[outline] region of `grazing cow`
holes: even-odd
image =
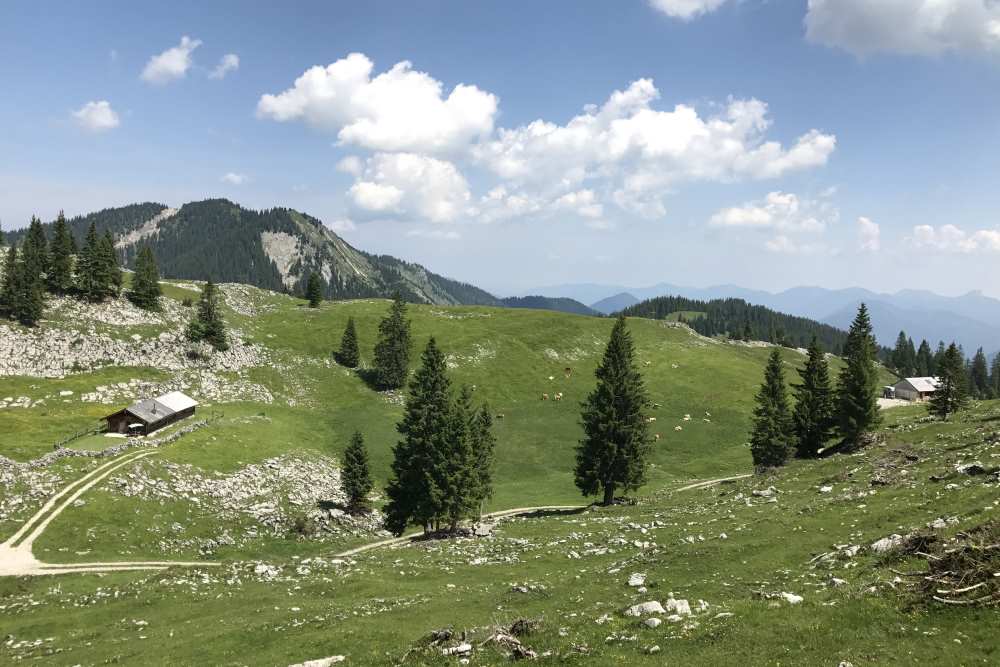
[[[563,393],[561,392],[554,394],[554,400],[559,401],[563,398]]]
[[[650,423],[656,422],[657,418],[652,416],[648,417],[647,418],[647,422]]]
[[[503,413],[497,413],[495,417],[497,419],[503,419],[505,418],[505,414]]]
[[[567,366],[564,370],[564,374],[568,377],[572,375],[572,368]]]
[[[547,393],[543,393],[541,398],[544,402],[545,401],[549,400],[549,394]]]
[[[673,429],[676,431],[683,431],[682,426],[678,425]]]
[[[655,440],[658,441],[659,441],[661,437],[660,433],[655,433],[654,436]]]

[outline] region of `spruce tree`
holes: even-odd
[[[431,337],[421,357],[421,365],[411,381],[402,419],[396,428],[403,438],[393,447],[392,475],[386,490],[388,501],[385,510],[385,528],[396,535],[401,534],[409,523],[417,523],[428,533],[442,516],[444,504],[443,490],[440,484],[441,454],[448,451],[447,441],[452,431],[452,403],[450,383],[447,377],[444,356]]]
[[[801,458],[811,458],[817,456],[820,450],[831,436],[834,424],[834,404],[827,361],[815,335],[808,350],[808,357],[805,365],[799,372],[802,384],[792,386],[796,401],[793,418],[796,441],[796,455]]]
[[[652,444],[644,412],[650,404],[636,362],[633,342],[624,317],[620,315],[615,323],[601,362],[595,373],[597,384],[582,405],[581,422],[585,433],[576,450],[575,483],[584,496],[603,494],[603,505],[613,504],[616,491],[635,491],[646,482],[648,459]]]
[[[916,375],[920,377],[933,376],[933,356],[929,344],[926,340],[922,340],[916,354]]]
[[[44,308],[44,285],[42,277],[34,277],[28,274],[27,266],[22,261],[17,273],[21,274],[17,281],[16,309],[13,316],[22,324],[26,326],[34,326],[41,318]]]
[[[947,349],[938,368],[938,385],[930,400],[929,409],[932,415],[944,420],[950,415],[962,409],[967,404],[967,377],[964,365],[963,356],[954,342]]]
[[[196,314],[187,327],[186,334],[188,339],[196,342],[205,341],[218,351],[225,351],[229,348],[225,324],[223,320],[216,287],[210,279],[204,286],[199,301]]]
[[[875,358],[877,348],[867,308],[863,302],[850,328],[844,350],[845,367],[841,370],[838,381],[837,396],[838,426],[845,445],[851,447],[859,445],[863,435],[876,427],[881,422],[877,400],[878,373]]]
[[[41,221],[33,215],[28,230],[22,242],[21,253],[21,261],[23,265],[23,276],[26,284],[33,284],[37,281],[44,279],[49,267],[49,254],[47,241]]]
[[[938,374],[938,370],[943,362],[946,351],[946,347],[943,341],[940,340],[936,351],[932,358],[931,376],[935,376]]]
[[[363,435],[355,431],[344,454],[344,464],[342,476],[342,482],[348,501],[348,507],[353,511],[366,510],[368,505],[367,497],[373,487],[369,466],[368,454],[364,444]]]
[[[13,318],[13,314],[16,308],[16,300],[18,288],[17,281],[18,277],[17,270],[18,259],[17,246],[12,244],[8,249],[4,264],[3,277],[2,284],[0,284],[0,313],[8,317]]]
[[[78,257],[76,276],[77,276],[77,288],[83,298],[95,302],[103,299],[107,285],[110,279],[105,270],[105,264],[101,261],[100,246],[100,240],[97,234],[95,223],[92,222],[86,234],[84,245]]]
[[[473,416],[470,426],[470,430],[474,461],[475,500],[479,507],[481,516],[482,503],[493,497],[493,470],[495,459],[496,438],[493,432],[493,418],[488,405],[484,403]]]
[[[406,306],[401,295],[397,292],[387,315],[379,324],[379,337],[374,352],[374,367],[377,386],[386,391],[403,387],[407,377],[411,344],[410,323],[406,316]]]
[[[755,398],[756,403],[750,440],[751,452],[755,470],[759,471],[784,465],[793,451],[794,445],[793,424],[787,398],[780,351],[774,348],[769,357],[765,370],[764,380]]]
[[[912,372],[908,366],[908,361],[907,346],[908,340],[904,331],[900,331],[894,348],[891,355],[891,363],[897,374],[903,377],[908,377],[912,376]]]
[[[982,347],[979,347],[971,362],[969,373],[969,388],[973,396],[980,399],[987,398],[990,392],[989,381],[989,369],[986,356]]]
[[[108,276],[104,285],[104,297],[101,298],[112,296],[116,297],[120,294],[123,283],[123,273],[119,261],[118,255],[114,245],[114,241],[109,229],[102,238],[100,244],[100,261],[103,265],[103,275]]]
[[[341,341],[339,349],[335,355],[338,363],[348,368],[356,368],[360,362],[360,355],[354,318],[349,316]]]
[[[457,528],[460,520],[475,513],[479,505],[478,478],[475,455],[472,444],[472,421],[474,415],[471,390],[468,386],[463,386],[451,407],[448,436],[443,443],[444,449],[438,452],[439,485],[442,491],[442,517],[453,531]]]
[[[308,278],[305,296],[311,308],[318,308],[323,299],[323,292],[322,281],[317,271],[312,271]]]
[[[69,230],[63,211],[60,211],[53,229],[53,236],[50,248],[50,263],[47,278],[48,289],[57,294],[66,294],[73,287],[73,264],[74,244],[72,235]]]
[[[149,245],[144,245],[138,252],[135,262],[135,271],[132,278],[131,289],[127,295],[130,301],[140,308],[152,311],[160,311],[160,298],[162,291],[160,286],[158,269],[154,255]]]
[[[998,352],[993,361],[991,368],[990,384],[991,392],[991,398],[1000,399],[1000,352]]]

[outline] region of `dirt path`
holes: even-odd
[[[590,505],[552,505],[549,506],[526,507],[504,510],[483,515],[482,520],[496,519],[545,511],[565,511],[582,510]],[[423,535],[423,531],[415,531],[395,538],[391,538],[368,544],[345,551],[335,555],[334,558],[346,558],[379,548],[388,547],[403,544]],[[674,490],[680,492],[705,488],[721,483],[750,477],[749,473],[741,475],[702,481],[689,484]]]
[[[171,566],[191,566],[214,565],[213,563],[152,561],[60,564],[46,564],[33,557],[32,546],[36,539],[41,536],[50,523],[85,493],[116,471],[156,453],[156,449],[128,453],[104,463],[68,485],[53,496],[8,539],[0,545],[0,576],[29,576],[75,572],[105,572],[139,570],[161,570]]]

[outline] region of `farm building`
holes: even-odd
[[[194,414],[197,402],[181,392],[174,391],[155,398],[141,400],[106,417],[107,425],[107,432],[134,435],[148,435],[162,428]]]
[[[914,378],[906,378],[898,382],[894,386],[894,393],[896,398],[912,401],[925,401],[930,399],[936,391],[939,381],[937,377],[918,377]]]

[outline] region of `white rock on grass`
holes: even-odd
[[[801,603],[805,599],[801,596],[793,593],[783,592],[779,596],[791,605],[796,605]]]
[[[904,539],[900,534],[893,534],[892,535],[882,538],[871,544],[871,550],[876,553],[884,553],[901,545]]]
[[[644,621],[644,625],[650,628],[654,629],[658,627],[658,626],[662,624],[662,620],[657,617],[650,617]]]
[[[628,582],[628,586],[633,587],[640,587],[644,586],[645,582],[645,574],[639,573],[634,573],[629,576]]]
[[[646,616],[652,614],[666,614],[666,611],[659,601],[650,601],[634,605],[624,612],[626,616],[637,617]]]
[[[672,614],[676,614],[680,616],[690,616],[692,612],[688,600],[684,599],[675,599],[671,597],[666,604],[666,611]]]
[[[453,647],[443,648],[442,651],[443,655],[449,656],[456,655],[464,655],[472,652],[472,645],[466,641]]]
[[[342,655],[329,656],[331,657],[305,661],[288,666],[291,667],[329,667],[332,665],[344,662],[346,658]]]

